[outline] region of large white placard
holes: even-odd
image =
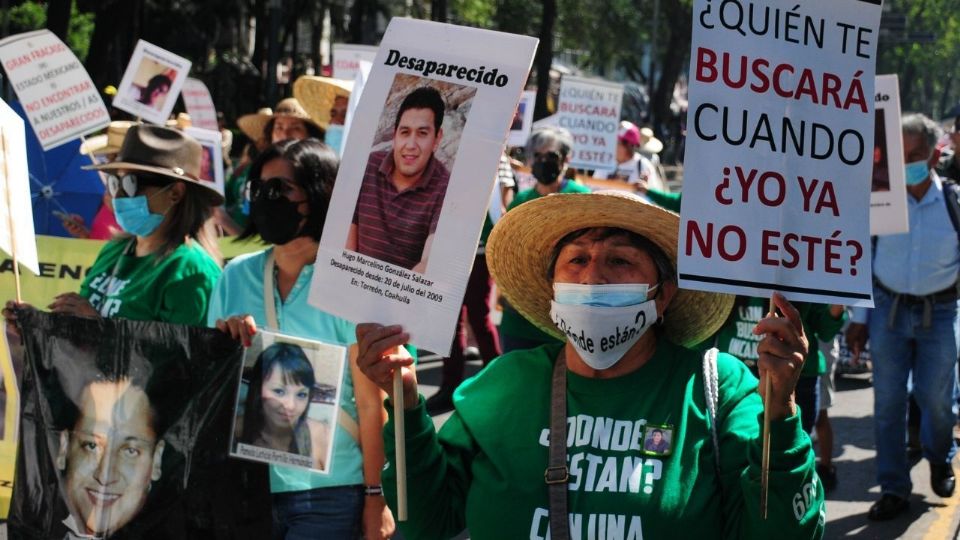
[[[611,170],[616,168],[616,148],[620,117],[623,91],[622,85],[602,80],[568,76],[564,76],[561,83],[558,111],[558,124],[571,132],[574,142],[573,155],[569,166],[582,169]]]
[[[23,120],[4,102],[0,99],[0,249],[11,255],[35,274],[39,276],[39,266],[35,235],[27,158],[25,128]]]
[[[909,225],[905,179],[905,170],[898,79],[897,75],[878,75],[876,79],[875,94],[875,132],[870,207],[870,235],[884,235],[905,233],[909,232]]]
[[[507,142],[508,146],[521,146],[525,145],[531,131],[533,122],[533,118],[536,96],[536,91],[524,91],[522,94],[513,118],[511,124]]]
[[[404,325],[414,345],[442,354],[449,351],[507,130],[530,68],[537,42],[534,38],[418,20],[394,18],[389,25],[367,81],[349,133],[320,244],[309,301],[318,308],[350,320]],[[439,131],[435,129],[437,99],[444,113]]]
[[[764,297],[777,290],[796,300],[872,307],[869,200],[874,134],[874,80],[880,0],[809,0],[801,4],[785,0],[763,2],[716,2],[696,0],[694,8],[679,266],[680,287]]]
[[[113,101],[113,106],[154,124],[164,125],[174,106],[178,95],[189,73],[191,65],[191,61],[140,39],[135,48]]]
[[[210,92],[204,83],[198,79],[188,78],[184,82],[181,94],[188,113],[191,117],[192,125],[199,128],[216,131],[219,131],[216,110]]]
[[[372,64],[377,54],[378,48],[377,46],[336,43],[333,46],[333,59],[332,74],[333,78],[352,81],[356,79],[357,73],[360,68],[360,62],[364,61]]]
[[[47,150],[106,127],[110,120],[107,108],[88,74],[72,51],[54,34],[45,29],[11,36],[0,41],[0,57],[10,82],[23,106],[29,121],[43,149]]]

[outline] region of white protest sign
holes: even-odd
[[[898,79],[897,75],[878,75],[876,79],[875,92],[875,131],[870,206],[870,235],[884,235],[905,233],[909,232],[909,225],[905,179],[905,172]]]
[[[558,110],[558,124],[572,133],[574,144],[570,166],[575,168],[601,170],[612,170],[616,168],[616,148],[623,91],[622,85],[602,80],[564,76],[561,82]]]
[[[355,77],[353,89],[348,100],[347,110],[341,144],[337,149],[338,155],[342,156],[344,146],[347,142],[350,131],[353,123],[353,119],[357,109],[363,90],[372,68],[372,63],[365,61],[361,61]]]
[[[160,125],[164,125],[176,103],[176,99],[189,73],[191,65],[190,61],[140,39],[135,48],[112,103],[114,107],[123,110],[148,122]]]
[[[403,325],[415,345],[444,355],[449,351],[508,127],[530,68],[537,42],[534,38],[418,20],[394,18],[389,25],[354,115],[325,223],[310,293],[310,302],[318,308],[351,321]]]
[[[0,248],[37,275],[40,273],[35,236],[26,147],[25,125],[22,119],[4,102],[0,99]]]
[[[531,131],[533,123],[533,116],[536,97],[536,91],[524,91],[522,94],[513,118],[511,124],[507,144],[509,146],[521,146],[525,145]]]
[[[355,80],[357,72],[360,68],[360,62],[364,61],[372,64],[377,54],[378,48],[377,46],[336,43],[333,46],[333,59],[332,74],[333,78],[345,80]]]
[[[184,83],[181,94],[182,97],[193,126],[208,130],[219,131],[219,126],[215,107],[212,98],[208,89],[202,81],[192,78],[187,78]]]
[[[874,73],[880,10],[880,0],[810,0],[801,4],[785,0],[773,0],[763,3],[698,1],[694,2],[684,190],[678,268],[680,287],[763,297],[777,290],[795,300],[872,307],[872,276],[869,233],[869,181],[872,165]]]
[[[183,131],[198,141],[202,148],[200,173],[199,178],[201,182],[214,184],[214,189],[224,196],[224,165],[222,148],[222,134],[217,130],[211,130],[193,127],[189,127]]]
[[[54,34],[45,29],[11,36],[0,41],[0,60],[43,149],[47,150],[106,127],[110,120],[107,108],[85,69],[70,49]]]

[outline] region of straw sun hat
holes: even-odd
[[[486,247],[487,261],[495,281],[511,304],[525,317],[542,330],[561,340],[566,338],[550,319],[550,303],[553,298],[552,282],[547,276],[554,247],[567,234],[584,228],[613,227],[625,229],[646,237],[660,247],[676,268],[678,243],[679,215],[646,203],[632,194],[607,192],[587,194],[554,194],[525,203],[504,215],[493,230]],[[699,343],[716,332],[726,319],[733,305],[734,297],[729,295],[679,289],[664,315],[666,337],[678,345],[689,346]]]
[[[272,120],[274,116],[283,115],[301,119],[306,122],[314,125],[323,130],[311,117],[296,98],[287,98],[280,101],[274,109],[264,108],[259,109],[257,113],[249,114],[240,117],[237,121],[237,125],[245,135],[253,141],[257,141],[262,137],[265,126]]]
[[[301,76],[294,82],[293,95],[303,106],[314,121],[325,130],[330,122],[330,111],[337,97],[349,98],[354,82],[319,76]]]
[[[115,154],[119,151],[127,132],[137,122],[127,121],[111,121],[105,134],[99,135],[86,139],[81,145],[79,151],[82,154],[91,155],[100,155]]]

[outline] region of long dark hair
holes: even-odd
[[[142,91],[139,102],[145,104],[150,105],[151,103],[152,92],[162,86],[167,86],[168,92],[172,85],[171,79],[167,76],[163,74],[159,74],[152,77]]]
[[[330,147],[313,137],[298,141],[289,140],[273,144],[261,153],[251,166],[248,176],[248,182],[259,181],[263,166],[268,162],[278,158],[286,160],[292,165],[294,172],[294,180],[305,192],[309,209],[309,215],[300,236],[309,236],[316,241],[320,240],[339,164],[336,154]],[[250,219],[242,233],[238,236],[237,240],[244,240],[258,234],[254,220]]]
[[[263,382],[275,368],[282,370],[284,383],[300,384],[308,388],[309,393],[308,406],[293,427],[293,436],[289,452],[310,457],[312,452],[310,432],[307,423],[307,415],[309,411],[309,404],[316,392],[315,385],[316,381],[313,368],[301,347],[290,343],[273,343],[259,354],[250,374],[244,411],[243,427],[239,438],[242,443],[253,444],[260,435],[264,425],[262,390]]]

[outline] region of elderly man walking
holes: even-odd
[[[911,113],[902,119],[910,232],[905,234],[878,237],[876,241],[873,262],[875,307],[872,311],[856,310],[846,336],[853,354],[858,355],[869,335],[873,355],[875,436],[877,455],[877,479],[881,489],[881,498],[871,507],[868,517],[873,520],[888,520],[905,511],[912,488],[905,441],[908,381],[912,380],[912,392],[922,412],[921,437],[924,457],[929,461],[933,492],[942,497],[952,496],[956,485],[951,463],[957,449],[951,433],[957,418],[952,410],[960,327],[958,320],[957,284],[960,267],[960,244],[950,213],[956,202],[954,188],[947,187],[932,168],[936,161],[934,151],[939,132],[938,126],[926,116]]]

